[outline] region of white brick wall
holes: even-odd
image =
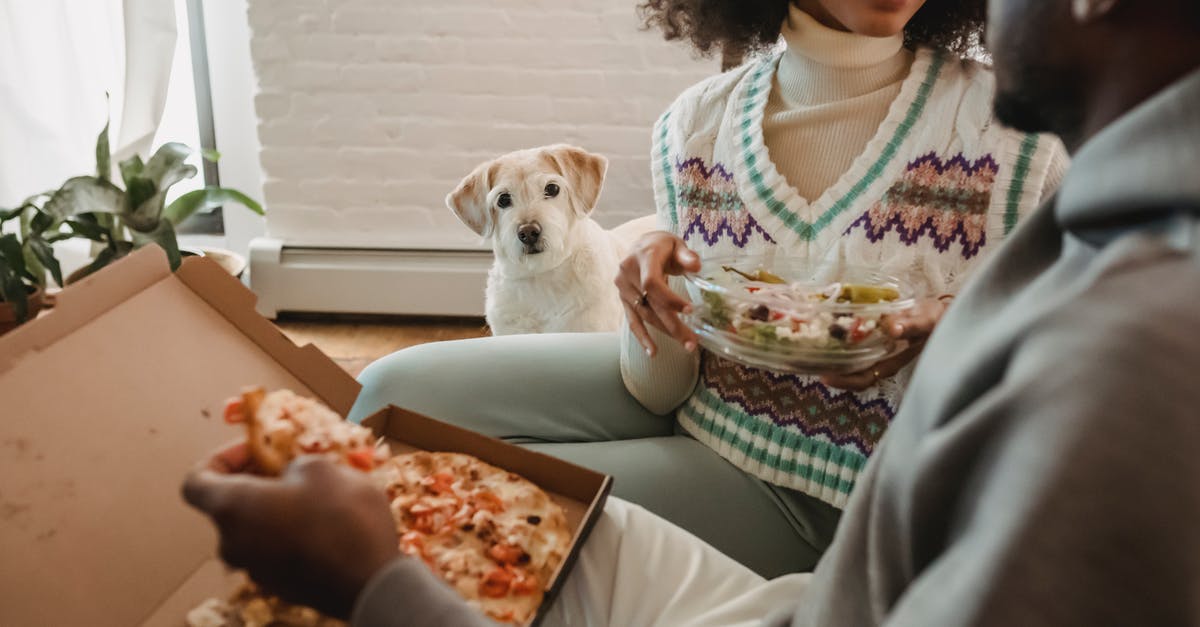
[[[718,70],[718,61],[693,59],[685,45],[664,43],[657,32],[640,31],[633,0],[614,2],[569,0],[249,0],[253,56],[262,89],[256,99],[270,234],[292,244],[437,248],[475,246],[479,240],[443,206],[443,197],[476,163],[511,150],[558,142],[574,143],[610,158],[609,176],[596,217],[608,225],[653,212],[649,165],[650,129],[655,119],[682,89]]]

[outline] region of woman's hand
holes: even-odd
[[[625,308],[630,327],[639,342],[652,358],[658,351],[646,327],[647,323],[678,341],[689,351],[695,351],[697,344],[696,336],[679,318],[679,313],[690,313],[691,305],[689,301],[672,290],[668,285],[667,276],[699,271],[700,259],[680,238],[666,231],[656,231],[644,235],[634,244],[633,251],[621,264],[619,273],[615,281]]]
[[[184,500],[211,518],[220,534],[220,557],[231,566],[245,569],[251,578],[268,591],[294,603],[311,606],[333,617],[348,618],[357,597],[370,578],[399,554],[395,528],[386,497],[365,474],[342,467],[322,457],[301,457],[289,465],[280,479],[244,474],[251,464],[244,443],[220,451],[188,475],[183,487]]]
[[[907,344],[900,352],[877,363],[872,367],[856,373],[841,375],[830,375],[823,378],[823,382],[830,387],[855,391],[861,391],[871,387],[883,379],[893,376],[919,356],[927,339],[941,318],[948,306],[946,299],[925,299],[917,302],[914,307],[904,312],[885,318],[882,322],[885,332],[894,339]]]

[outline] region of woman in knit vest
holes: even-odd
[[[970,273],[1056,185],[1066,167],[1066,154],[1056,139],[1003,129],[991,117],[993,78],[985,66],[962,57],[979,40],[985,0],[651,0],[641,7],[648,24],[661,26],[669,38],[688,38],[700,52],[757,53],[747,64],[691,87],[670,106],[654,127],[652,159],[659,231],[644,237],[617,277],[630,326],[619,339],[611,335],[511,336],[422,346],[387,357],[363,372],[364,389],[351,416],[357,419],[386,403],[395,403],[612,474],[615,493],[680,525],[766,577],[811,569],[829,542],[856,480],[893,417],[921,343]],[[699,348],[677,317],[688,306],[677,276],[709,257],[765,253],[861,265],[908,277],[930,298],[888,330],[911,341],[914,349],[858,374],[831,379],[785,375],[738,365]],[[781,33],[787,48],[770,53]]]

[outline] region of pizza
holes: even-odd
[[[536,615],[546,587],[569,550],[571,535],[563,509],[537,486],[515,474],[459,453],[417,452],[392,457],[372,474],[388,493],[403,553],[418,557],[469,602],[493,620],[524,625]]]
[[[224,412],[225,422],[246,424],[248,450],[259,471],[269,475],[279,475],[290,461],[301,455],[324,454],[333,457],[336,461],[363,471],[370,471],[389,456],[389,449],[369,429],[347,421],[319,401],[300,396],[288,390],[277,390],[267,394],[261,387],[245,389],[240,396],[227,400]]]
[[[294,458],[308,454],[325,454],[339,463],[367,472],[388,496],[401,552],[420,559],[471,604],[494,621],[526,625],[535,617],[547,587],[568,552],[572,536],[564,510],[536,485],[517,475],[465,454],[423,451],[391,456],[389,448],[367,428],[348,422],[320,402],[281,389],[268,394],[261,388],[248,388],[226,403],[225,420],[231,424],[245,424],[248,449],[257,472],[278,476]],[[248,583],[227,600],[210,599],[187,614],[189,627],[252,627],[262,625],[286,627],[338,627],[345,624],[306,608],[288,604]]]
[[[227,600],[211,598],[186,614],[185,622],[188,627],[347,627],[345,622],[322,615],[315,609],[286,603],[277,597],[265,593],[252,583],[245,583]]]

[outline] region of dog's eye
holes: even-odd
[[[560,193],[560,189],[558,185],[554,183],[550,183],[546,185],[544,190],[544,194],[546,198],[552,198],[556,197]]]
[[[509,208],[512,204],[511,195],[507,193],[503,193],[498,196],[497,201],[497,206],[500,208]]]

